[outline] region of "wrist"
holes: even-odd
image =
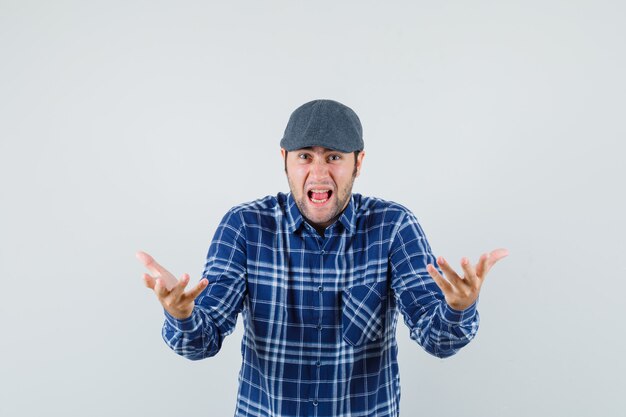
[[[442,315],[445,320],[452,323],[459,323],[465,321],[469,319],[473,319],[476,313],[478,297],[473,303],[466,307],[462,309],[460,309],[450,306],[447,302],[443,301],[442,306]]]
[[[179,331],[185,332],[194,330],[198,327],[199,323],[198,319],[194,313],[194,309],[189,317],[179,318],[171,314],[168,310],[164,309],[164,313],[165,317],[167,323],[174,328]]]
[[[175,311],[171,311],[164,307],[165,312],[170,316],[175,319],[181,321],[183,321],[188,319],[192,316],[193,312],[193,306],[190,310],[180,311],[181,310]]]

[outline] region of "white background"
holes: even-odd
[[[624,151],[626,96],[626,7],[622,1],[433,1],[392,2],[354,1],[175,2],[153,1],[0,1],[0,416],[230,416],[234,412],[240,358],[241,321],[218,356],[195,363],[174,355],[161,340],[162,309],[140,278],[144,268],[133,256],[138,249],[147,251],[179,277],[184,271],[199,279],[210,240],[222,215],[233,205],[288,189],[278,145],[289,116],[297,106],[316,98],[333,98],[353,108],[362,120],[366,150],[363,171],[353,191],[397,201],[415,211],[435,251],[458,266],[462,255],[476,260],[481,253],[501,246],[511,252],[489,275],[480,299],[481,328],[475,341],[446,361],[429,356],[409,338],[405,324],[398,325],[403,416],[623,416],[624,334]]]

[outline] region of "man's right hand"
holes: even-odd
[[[208,284],[208,279],[202,279],[194,288],[187,292],[184,291],[188,283],[190,278],[188,274],[183,274],[179,281],[173,275],[154,260],[149,254],[139,251],[135,255],[153,275],[144,273],[142,277],[146,286],[154,291],[159,301],[169,314],[178,319],[185,319],[191,316],[193,311],[195,298],[201,293]]]

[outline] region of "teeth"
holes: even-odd
[[[324,203],[329,200],[327,199],[329,198],[319,199],[314,198],[312,194],[322,194],[327,193],[325,194],[329,195],[331,191],[330,189],[311,189],[310,191],[309,189],[310,200],[314,203],[319,204]]]

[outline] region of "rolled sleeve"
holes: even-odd
[[[177,319],[166,311],[162,334],[165,341],[172,350],[184,357],[195,360],[213,356],[220,350],[225,337],[233,332],[237,318],[243,307],[243,301],[246,296],[246,244],[244,226],[238,211],[230,210],[224,217],[216,231],[208,251],[203,276],[208,279],[209,284],[196,299],[192,315],[185,319]]]
[[[454,354],[474,338],[478,329],[479,319],[477,308],[477,300],[466,309],[461,311],[451,308],[445,301],[443,293],[427,271],[427,264],[437,265],[436,259],[421,227],[413,214],[407,211],[404,217],[398,221],[398,228],[391,246],[390,261],[392,272],[392,287],[401,313],[410,331],[410,337],[432,355],[443,358]]]
[[[166,323],[172,330],[180,332],[193,332],[198,330],[202,323],[197,316],[195,307],[191,316],[185,319],[178,319],[174,317],[168,312],[164,308],[165,319]]]

